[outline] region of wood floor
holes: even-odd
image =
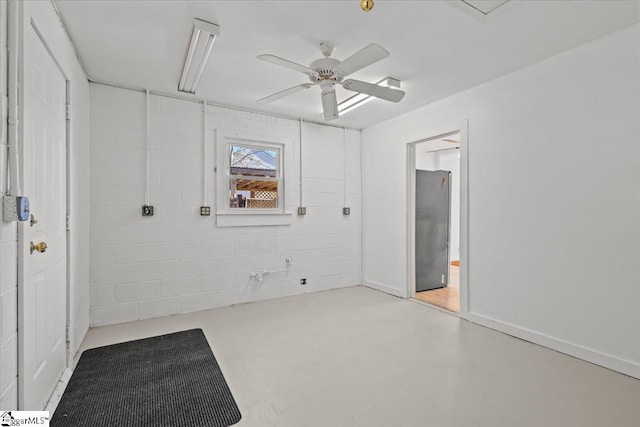
[[[421,292],[415,294],[415,298],[419,300],[445,309],[454,312],[458,313],[460,304],[459,301],[459,288],[445,287],[444,288]]]
[[[438,289],[428,291],[418,292],[413,296],[419,300],[445,309],[454,312],[458,313],[460,305],[459,288],[459,266],[452,265],[450,268],[450,278],[448,286]]]

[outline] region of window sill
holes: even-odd
[[[292,213],[290,212],[275,212],[271,213],[263,212],[225,212],[216,214],[216,224],[220,227],[247,226],[260,226],[283,225],[290,225]]]

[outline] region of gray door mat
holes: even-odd
[[[83,352],[51,421],[52,427],[88,427],[117,426],[144,427],[148,426],[227,427],[237,423],[241,418],[241,414],[201,328],[185,331],[91,349]]]

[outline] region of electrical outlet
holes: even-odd
[[[343,215],[350,215],[350,208],[348,207],[343,207]]]
[[[203,216],[210,216],[211,212],[210,209],[212,209],[208,206],[201,206],[200,209],[200,215]]]
[[[298,215],[306,215],[306,207],[298,207]]]
[[[306,278],[302,278],[301,280],[300,278],[300,283],[301,285],[305,285],[307,284],[307,280]]]
[[[154,214],[154,207],[149,205],[145,205],[143,206],[142,207],[142,216],[153,216]]]

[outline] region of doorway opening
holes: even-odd
[[[455,131],[442,135],[409,144],[410,189],[409,208],[411,212],[410,229],[412,245],[410,297],[455,313],[460,313],[461,305],[461,280],[460,267],[463,231],[461,218],[463,177],[467,173],[461,169],[462,148],[460,131]]]

